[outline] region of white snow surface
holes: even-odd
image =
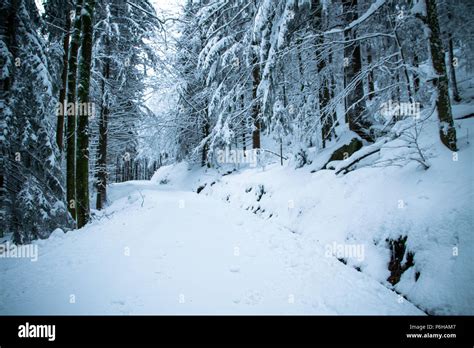
[[[81,229],[64,233],[58,228],[49,239],[33,242],[38,248],[38,260],[1,258],[0,314],[329,314],[376,314],[399,315],[448,314],[474,314],[473,205],[473,153],[468,134],[474,134],[474,117],[457,121],[459,151],[455,162],[452,153],[440,145],[435,124],[423,143],[430,148],[430,168],[423,171],[415,161],[403,166],[372,166],[367,164],[345,175],[337,175],[331,170],[310,171],[311,165],[296,170],[288,162],[283,167],[276,163],[258,168],[244,168],[224,176],[215,169],[196,168],[184,163],[160,168],[150,181],[135,181],[110,185],[108,207],[103,212],[94,212],[94,221]],[[407,249],[414,254],[414,265],[407,270],[395,286],[387,282],[390,249],[385,240],[407,235]],[[363,246],[363,257],[346,257],[346,265],[326,250],[333,244]],[[456,118],[472,111],[472,107],[454,107]],[[389,143],[378,156],[383,159],[391,155]],[[197,188],[205,185],[198,195]]]
[[[165,188],[152,182],[139,181],[113,185],[111,191],[113,202],[101,219],[79,230],[65,234],[60,230],[55,231],[50,239],[36,242],[39,251],[38,262],[32,262],[28,259],[1,259],[2,280],[0,314],[278,314],[318,313],[323,314],[421,314],[419,310],[407,301],[399,302],[398,295],[371,278],[344,265],[334,258],[328,258],[318,249],[303,243],[300,237],[277,225],[269,223],[251,213],[231,207],[216,199],[191,192]]]
[[[152,182],[129,182],[111,186],[114,201],[101,218],[82,229],[65,234],[58,230],[47,240],[37,242],[39,254],[37,263],[26,259],[1,259],[2,285],[0,292],[0,314],[303,314],[422,314],[419,310],[407,301],[399,302],[398,295],[371,278],[344,265],[334,258],[328,258],[318,249],[303,243],[300,237],[277,225],[265,221],[251,213],[231,207],[216,199],[200,195],[194,192],[163,188]],[[69,303],[73,295],[76,303]]]

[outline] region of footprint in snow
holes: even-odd
[[[263,298],[263,297],[259,292],[253,291],[249,291],[244,302],[249,305],[256,305],[260,303]]]

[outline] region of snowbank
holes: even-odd
[[[431,167],[425,171],[415,160],[403,166],[389,165],[392,159],[401,155],[398,142],[388,142],[374,161],[382,164],[360,168],[345,175],[336,176],[333,170],[321,170],[311,174],[307,167],[297,170],[275,164],[262,168],[248,169],[207,181],[200,194],[216,197],[282,226],[290,233],[301,235],[301,242],[309,245],[316,250],[323,251],[333,245],[351,246],[356,245],[363,246],[364,257],[339,257],[342,261],[402,294],[409,300],[430,314],[474,314],[474,253],[474,238],[472,232],[474,211],[473,168],[472,160],[474,154],[465,134],[474,134],[474,118],[457,121],[460,152],[453,154],[441,145],[438,138],[436,124],[427,125],[428,129],[421,141],[423,148],[427,149]],[[390,275],[388,265],[394,252],[389,243],[407,236],[402,265],[406,263],[408,254],[412,254],[414,265],[402,273],[400,281],[393,286],[387,280]],[[463,106],[454,109],[457,118],[474,109]]]

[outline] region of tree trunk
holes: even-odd
[[[368,88],[369,94],[368,96],[369,100],[372,100],[374,96],[375,91],[374,80],[374,73],[372,68],[370,68],[370,70],[368,74]],[[371,65],[373,60],[372,55],[372,50],[371,46],[367,46],[367,62],[369,66]]]
[[[261,125],[260,120],[260,105],[257,99],[257,90],[260,83],[260,66],[258,60],[257,54],[254,54],[252,71],[253,83],[252,95],[253,101],[252,113],[253,123],[254,128],[252,134],[252,139],[253,149],[258,149],[261,147],[260,136]]]
[[[207,166],[209,167],[208,157],[209,147],[208,142],[206,142],[203,147],[202,151],[201,164],[202,167]],[[203,130],[203,135],[205,139],[209,134],[209,124],[207,120],[204,121]]]
[[[110,64],[109,59],[106,59],[103,70],[102,93],[102,102],[99,123],[99,141],[98,145],[97,172],[97,180],[96,184],[97,188],[96,206],[97,210],[103,209],[107,199],[106,193],[107,177],[107,143],[108,121],[109,110],[108,105],[108,98],[105,89],[105,85],[110,76]],[[108,44],[106,41],[106,48]]]
[[[412,72],[413,76],[414,91],[415,95],[418,94],[420,87],[420,79],[418,73],[414,72],[413,73]],[[413,59],[413,65],[416,69],[416,72],[419,67],[419,59],[417,54],[415,52]]]
[[[247,129],[246,124],[246,122],[243,118],[242,123],[242,139],[244,155],[247,148],[246,147],[246,141],[247,143],[246,136]],[[241,99],[240,103],[240,107],[241,111],[243,111],[245,106],[244,105],[244,96],[245,95],[241,94],[240,99]]]
[[[395,40],[399,53],[400,56],[403,62],[403,69],[406,85],[408,96],[409,99],[411,103],[414,103],[413,94],[411,90],[409,75],[408,71],[406,67],[407,61],[404,54],[402,45],[400,43],[399,37],[396,29],[394,30]],[[398,96],[401,96],[400,92]]]
[[[370,124],[364,121],[365,108],[363,84],[361,79],[358,76],[362,69],[360,42],[354,41],[353,43],[347,44],[344,49],[344,54],[345,60],[344,64],[345,88],[357,78],[358,80],[353,88],[347,93],[346,100],[346,119],[350,129],[366,140],[373,141],[369,133]],[[358,19],[357,8],[357,0],[343,0],[342,2],[346,25]],[[346,41],[353,40],[356,36],[354,30],[349,29],[344,31],[344,37]]]
[[[63,62],[61,78],[62,84],[59,97],[59,103],[62,103],[62,108],[63,112],[58,114],[57,117],[56,141],[60,152],[62,152],[64,145],[64,111],[66,108],[67,102],[66,98],[68,70],[68,60],[70,32],[71,20],[69,12],[66,17],[66,18],[65,32],[63,42]]]
[[[430,51],[434,70],[438,77],[435,83],[438,91],[437,102],[437,106],[439,121],[439,130],[440,138],[443,144],[453,151],[457,150],[456,141],[456,131],[454,125],[449,97],[448,80],[445,62],[445,52],[441,40],[436,3],[435,0],[426,0],[427,18],[427,23],[431,32],[429,40],[430,40]]]
[[[319,105],[321,129],[322,149],[326,148],[326,140],[330,140],[331,130],[333,125],[332,122],[332,115],[327,112],[326,108],[331,101],[328,76],[323,74],[327,64],[326,59],[321,53],[319,49],[316,49],[316,60],[318,60],[317,69],[319,80]],[[323,22],[323,16],[320,5],[316,5],[317,9],[314,15],[313,26],[314,31],[318,33],[318,30],[325,30],[327,26]],[[324,44],[324,36],[319,36],[316,40],[317,47]],[[322,113],[324,109],[325,113]],[[300,70],[302,72],[301,67]]]
[[[77,207],[77,220],[78,228],[83,227],[89,220],[90,211],[89,202],[89,187],[88,183],[89,175],[89,124],[88,120],[89,114],[78,116],[77,139],[76,168],[76,185]],[[92,23],[95,0],[86,0],[85,5],[82,11],[82,24],[81,57],[79,68],[78,100],[81,105],[88,105],[89,101],[89,95],[91,72],[93,29]]]
[[[452,34],[449,34],[448,49],[449,68],[450,74],[451,85],[453,93],[453,98],[456,102],[460,102],[462,100],[461,99],[458,88],[454,61],[455,60],[454,53],[454,47],[453,43]]]
[[[67,115],[66,166],[66,192],[68,208],[73,219],[77,221],[76,209],[77,205],[76,198],[75,155],[76,151],[75,147],[76,117],[74,108],[70,114],[70,110],[64,111]],[[69,50],[68,69],[68,77],[67,100],[69,105],[76,105],[76,89],[77,67],[78,52],[80,41],[81,21],[82,0],[77,0],[75,11],[75,15],[74,28],[71,37],[71,41]]]

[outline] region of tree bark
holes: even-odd
[[[407,61],[405,58],[405,54],[404,54],[402,45],[400,43],[399,37],[396,29],[394,29],[395,41],[397,45],[398,51],[399,49],[399,54],[404,64],[403,67],[404,77],[405,79],[408,96],[409,99],[411,103],[414,103],[413,94],[411,90],[410,80],[408,71],[406,67]],[[399,92],[399,96],[401,96],[400,94]]]
[[[71,21],[70,14],[67,12],[65,29],[66,33],[64,34],[63,43],[63,62],[61,78],[62,84],[59,96],[59,103],[62,103],[63,112],[57,115],[58,121],[57,119],[56,140],[59,151],[62,152],[64,145],[64,111],[67,104],[66,95],[67,88],[68,68],[68,61],[70,32]]]
[[[440,138],[443,144],[453,151],[457,151],[456,140],[456,131],[454,125],[452,114],[451,105],[449,97],[448,80],[445,62],[445,54],[441,39],[440,30],[438,20],[437,8],[435,0],[426,0],[427,18],[427,23],[431,32],[429,40],[430,42],[430,51],[434,70],[437,75],[437,80],[435,83],[438,91],[437,102],[437,106],[439,122],[439,130]]]
[[[364,121],[365,108],[363,84],[360,78],[346,97],[346,119],[350,129],[366,140],[373,141],[368,129],[371,125]],[[352,43],[346,44],[344,51],[345,62],[344,66],[345,88],[357,78],[362,68],[360,43],[357,40]],[[357,0],[343,0],[342,3],[345,16],[345,20],[347,24],[352,22],[358,19],[357,6]],[[353,40],[356,36],[354,30],[349,29],[344,31],[344,37],[346,41]]]
[[[448,49],[449,68],[450,74],[451,85],[453,93],[453,97],[454,101],[459,102],[461,101],[461,99],[458,88],[454,62],[455,57],[454,56],[454,47],[453,43],[452,34],[449,34]]]
[[[326,57],[322,56],[320,50],[316,49],[316,60],[319,61],[317,65],[317,70],[320,83],[319,86],[319,105],[321,129],[322,148],[326,148],[326,140],[331,140],[331,131],[333,124],[333,118],[331,114],[327,113],[323,114],[322,111],[329,105],[331,97],[330,94],[330,89],[328,77],[323,75],[327,63],[326,61]],[[313,28],[315,32],[326,29],[326,26],[323,20],[323,13],[320,5],[316,4],[317,7],[313,16]],[[318,47],[324,43],[324,36],[319,36],[316,40],[316,46]],[[301,67],[299,71],[302,71]]]
[[[415,95],[419,92],[420,86],[420,79],[418,73],[414,72],[412,73],[413,79],[414,91]],[[417,54],[415,52],[413,59],[413,65],[416,69],[416,71],[419,67],[419,59]]]
[[[209,145],[207,141],[206,142],[203,147],[202,152],[201,161],[201,165],[202,167],[207,166],[209,167],[208,156],[209,149]],[[210,127],[209,123],[207,119],[207,108],[206,111],[206,118],[202,127],[203,127],[203,138],[205,138],[209,136]]]
[[[78,228],[83,227],[89,220],[90,215],[89,194],[89,185],[88,181],[89,177],[89,116],[92,116],[87,114],[78,116],[77,139],[76,166],[76,186],[77,208],[77,222]],[[78,102],[82,105],[87,105],[89,102],[89,94],[91,73],[91,69],[93,36],[93,13],[95,4],[95,0],[86,0],[84,9],[82,11],[82,25],[81,56],[79,68]]]
[[[98,147],[97,170],[97,180],[96,185],[97,189],[96,206],[97,210],[103,209],[107,200],[107,194],[106,190],[107,186],[107,143],[108,121],[109,110],[108,103],[108,99],[105,88],[106,81],[110,78],[110,63],[108,57],[104,64],[103,72],[102,91],[102,102],[99,123],[99,140]],[[106,43],[106,49],[108,46],[108,40]]]
[[[375,91],[374,80],[374,74],[373,69],[370,69],[369,73],[368,74],[368,79],[367,84],[368,82],[368,88],[369,94],[368,96],[369,100],[372,100],[374,96]],[[373,61],[372,54],[372,50],[371,46],[368,46],[367,49],[367,62],[369,66],[372,64],[372,59]]]
[[[253,83],[252,95],[253,101],[252,115],[254,128],[252,134],[252,139],[253,149],[258,149],[261,147],[260,136],[261,127],[260,118],[260,106],[259,102],[257,98],[257,90],[260,83],[260,66],[258,60],[257,54],[254,54],[252,71]]]
[[[77,220],[76,211],[77,204],[76,199],[75,155],[76,151],[75,147],[76,121],[75,108],[70,115],[68,109],[67,111],[66,149],[66,194],[69,211],[74,220]],[[68,77],[67,100],[70,105],[76,105],[76,90],[77,68],[78,51],[80,42],[81,20],[82,0],[77,0],[75,11],[75,18],[73,31],[71,37],[71,41],[69,50],[68,67]]]

